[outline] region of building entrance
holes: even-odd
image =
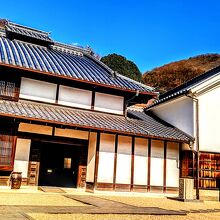
[[[87,149],[88,147],[86,141],[82,141],[77,140],[77,143],[69,144],[64,144],[55,142],[39,141],[33,141],[31,147],[30,159],[30,163],[38,160],[38,185],[41,186],[71,187],[76,187],[81,188],[85,186],[86,176],[87,154]]]

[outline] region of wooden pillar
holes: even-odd
[[[91,109],[94,110],[95,100],[95,91],[93,89],[92,94],[91,105]]]
[[[150,189],[150,177],[151,163],[151,139],[148,139],[148,172],[147,170],[148,174],[148,180],[147,178],[148,183],[147,186],[148,184],[147,190],[149,193]]]
[[[182,143],[179,143],[179,178],[183,177],[182,176],[182,152],[181,154],[182,148]]]
[[[136,137],[132,136],[132,148],[131,163],[131,180],[130,187],[130,191],[133,191],[134,179],[134,157],[135,143],[135,138]]]
[[[117,157],[118,143],[118,134],[116,134],[115,139],[115,146],[114,161],[114,166],[113,181],[113,190],[115,190],[116,181],[116,177],[117,163]]]
[[[94,185],[95,189],[97,185],[98,172],[99,160],[99,156],[100,140],[100,132],[97,132],[96,147],[95,163],[94,179]]]
[[[55,102],[57,105],[59,96],[60,85],[58,83],[56,91],[56,98]]]
[[[163,181],[163,192],[166,192],[166,179],[167,165],[167,159],[166,161],[167,155],[167,141],[164,141],[164,166]]]

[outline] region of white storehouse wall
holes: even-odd
[[[39,101],[50,103],[56,103],[57,84],[50,83],[38,80],[22,77],[21,82],[20,93],[19,98],[30,100]],[[57,99],[58,104],[73,107],[88,109],[92,109],[92,91],[83,89],[76,88],[60,85],[59,88],[58,101]],[[105,93],[95,92],[95,97],[94,110],[110,113],[119,114],[124,114],[124,97]]]
[[[193,101],[191,98],[184,96],[185,97],[178,98],[173,100],[166,103],[163,103],[159,105],[154,107],[151,111],[157,116],[167,122],[183,131],[189,135],[193,137],[194,135],[194,112]]]
[[[150,185],[153,186],[163,186],[163,182],[164,178],[163,179],[164,173],[164,141],[152,140],[151,145],[151,154],[150,179]]]
[[[206,92],[198,96],[199,104],[199,143],[200,151],[212,152],[216,152],[220,153],[220,142],[219,135],[220,115],[219,117],[220,109],[220,88],[219,86],[212,89],[210,89]]]
[[[167,142],[166,167],[166,186],[169,187],[179,187],[179,144],[177,143],[171,142]]]
[[[59,89],[58,105],[59,104],[69,106],[77,107],[82,108],[90,109],[91,108],[92,92],[92,91],[75,88],[64,86],[61,85]]]
[[[116,183],[121,184],[130,184],[131,180],[131,163],[132,145],[132,138],[128,136],[123,136],[119,135],[118,138],[118,146],[117,159],[116,178]]]
[[[114,164],[115,140],[115,136],[116,135],[110,134],[101,133],[100,138],[99,158],[99,162],[98,175],[97,181],[101,183],[113,183],[114,169]]]
[[[31,140],[29,139],[24,139],[18,138],[16,144],[16,148],[14,164],[14,171],[17,172],[22,172],[22,176],[23,178],[27,178],[28,171],[29,157],[31,142]]]
[[[134,158],[134,184],[139,185],[147,185],[148,177],[148,139],[140,138],[135,138]]]
[[[87,163],[87,167],[86,182],[94,182],[95,163],[96,151],[97,137],[97,133],[93,132],[90,132],[89,137],[88,154]]]
[[[101,93],[96,92],[95,95],[95,102],[94,109],[98,111],[100,111],[112,113],[119,114],[123,114],[124,106],[124,97],[120,96],[113,95]]]
[[[56,97],[56,93],[57,85],[55,84],[50,83],[42,81],[36,80],[31,79],[22,77],[21,80],[20,93],[19,98],[29,99],[30,100],[34,100],[51,103],[55,103]]]

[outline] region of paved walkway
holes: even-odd
[[[185,215],[188,213],[185,211],[175,211],[163,209],[155,207],[138,207],[106,199],[103,199],[95,196],[75,195],[64,195],[65,197],[87,204],[86,206],[42,206],[20,205],[0,205],[0,220],[10,220],[14,219],[18,220],[33,219],[25,213],[39,213],[60,214],[130,214],[153,215]]]
[[[0,205],[0,220],[34,220],[26,213],[37,213],[60,214],[128,214],[133,215],[131,214],[146,215],[177,215],[181,216],[183,215],[187,215],[187,213],[209,213],[220,212],[220,209],[200,209],[194,210],[192,209],[188,211],[180,210],[177,211],[165,209],[157,207],[139,207],[131,205],[126,204],[121,202],[117,202],[109,199],[106,199],[91,195],[81,195],[63,194],[64,197],[73,200],[78,201],[85,204],[84,206],[53,206],[37,205],[39,206],[33,205]]]

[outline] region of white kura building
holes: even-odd
[[[198,169],[199,177],[199,189],[220,189],[220,131],[219,127],[220,121],[220,66],[219,66],[203,74],[160,96],[161,97],[145,110],[147,114],[150,112],[176,127],[194,138],[195,141],[191,143],[191,147],[186,147],[186,145],[180,150],[181,164],[181,177],[196,177],[196,172]],[[196,160],[199,166],[196,169]],[[198,161],[196,158],[197,154],[199,155]]]

